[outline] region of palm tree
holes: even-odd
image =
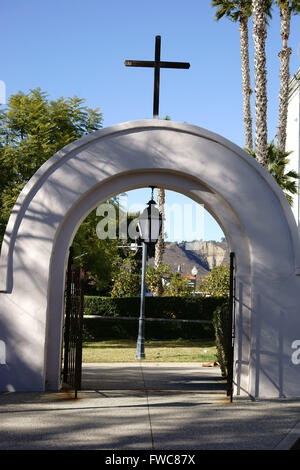
[[[288,201],[291,206],[293,205],[293,200],[292,196],[298,193],[297,185],[297,181],[300,176],[296,171],[292,170],[285,172],[289,161],[288,156],[293,152],[286,152],[275,146],[274,141],[273,141],[268,145],[267,152],[267,162],[266,169],[274,178],[283,191]],[[246,149],[255,159],[257,156],[253,150]]]
[[[164,238],[164,219],[165,209],[164,211],[165,203],[165,190],[162,188],[158,188],[157,197],[157,202],[159,210],[162,215],[162,228],[157,241],[155,245],[155,252],[154,263],[156,270],[163,265],[163,256],[165,247]],[[163,289],[162,278],[160,278],[155,291],[155,296],[161,296],[163,293]]]
[[[280,83],[279,104],[278,127],[277,140],[279,149],[284,153],[286,146],[286,137],[287,119],[288,107],[289,85],[290,74],[289,69],[289,64],[290,56],[292,51],[290,47],[288,47],[288,42],[290,31],[291,14],[294,13],[296,14],[300,12],[300,4],[299,0],[277,0],[278,7],[280,8],[280,16],[281,20],[280,33],[282,40],[282,48],[278,55],[280,60]]]
[[[157,198],[158,200],[158,208],[163,218],[163,222],[161,232],[159,236],[158,240],[155,246],[155,267],[157,268],[162,265],[163,261],[164,245],[164,217],[165,209],[164,211],[165,199],[165,190],[162,188],[158,188]],[[162,120],[166,120],[170,121],[171,119],[167,114]],[[160,289],[155,293],[160,296]]]
[[[266,60],[265,44],[267,35],[266,24],[266,8],[271,7],[273,1],[257,0],[252,0],[253,10],[253,29],[254,51],[255,83],[255,148],[257,160],[266,168],[268,163],[267,122],[267,83]]]
[[[165,194],[165,190],[162,188],[158,188],[157,195],[157,202],[158,208],[160,212],[162,215],[163,220],[161,232],[157,241],[155,248],[155,266],[157,267],[161,266],[163,261],[164,243],[164,216]]]
[[[253,149],[252,125],[251,104],[250,99],[252,94],[250,77],[249,54],[248,25],[248,20],[251,15],[252,1],[250,0],[231,1],[227,0],[212,0],[212,6],[218,8],[215,16],[216,20],[220,20],[224,16],[235,22],[239,21],[241,62],[242,78],[243,107],[244,121],[245,145],[248,149]]]

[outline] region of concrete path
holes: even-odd
[[[224,399],[226,383],[222,378],[218,367],[202,367],[196,363],[166,363],[130,362],[128,363],[84,364],[82,376],[82,388],[86,390],[148,390],[174,390],[208,392],[219,392]]]
[[[300,401],[294,400],[251,401],[247,399],[239,399],[230,404],[225,396],[224,383],[217,368],[203,368],[194,364],[131,363],[129,364],[85,364],[83,370],[83,391],[79,392],[79,400],[74,400],[73,393],[10,393],[0,394],[0,449],[88,449],[148,450],[247,449],[288,449],[299,435]]]

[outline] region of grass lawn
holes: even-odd
[[[216,348],[213,340],[181,340],[166,341],[154,340],[145,342],[145,353],[146,357],[145,361],[150,362],[211,362],[216,361]],[[136,340],[109,340],[97,342],[85,342],[83,345],[83,362],[91,363],[94,362],[135,362],[136,346]]]

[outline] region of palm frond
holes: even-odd
[[[286,172],[286,167],[290,161],[287,157],[293,152],[282,152],[275,144],[273,140],[268,146],[268,161],[267,170],[273,177],[277,183],[283,191],[290,205],[292,206],[293,200],[292,195],[298,194],[298,186],[297,181],[300,177],[300,175],[294,170],[290,170]],[[245,149],[249,154],[256,158],[255,151],[247,149]]]

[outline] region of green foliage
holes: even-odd
[[[107,295],[111,289],[112,283],[111,281],[113,273],[113,264],[118,255],[117,239],[99,239],[96,232],[96,228],[99,218],[96,214],[96,210],[93,210],[87,217],[80,226],[72,243],[74,250],[75,266],[81,266],[85,269],[90,285],[92,285],[96,291],[103,295]]]
[[[112,297],[90,296],[84,296],[84,315],[97,315],[110,317],[117,316],[129,316],[138,317],[139,315],[140,297]]]
[[[138,266],[137,262],[134,258],[130,256],[124,259],[119,258],[119,259],[115,264],[115,272],[113,280],[113,287],[111,291],[111,297],[131,297],[139,294],[140,290],[141,275],[138,272]]]
[[[179,296],[183,297],[192,296],[193,294],[193,287],[191,286],[188,278],[180,276],[180,274],[178,273],[172,273],[169,280],[164,287],[164,295],[173,297],[177,297]]]
[[[227,0],[213,0],[211,4],[212,7],[216,7],[217,9],[215,16],[215,20],[219,20],[224,16],[235,22],[245,18],[249,18],[252,13],[252,1],[250,0],[233,1]]]
[[[87,273],[89,281],[88,284],[88,290],[96,291],[101,295],[109,295],[113,287],[113,295],[119,296],[135,295],[134,284],[139,281],[137,276],[131,276],[131,282],[128,283],[130,274],[137,274],[139,270],[139,263],[141,254],[139,249],[133,254],[128,247],[128,240],[122,247],[121,242],[118,238],[119,234],[119,220],[124,218],[121,213],[123,209],[120,205],[119,199],[116,197],[107,201],[101,205],[101,209],[97,214],[97,210],[92,211],[81,224],[73,241],[75,264],[83,267]],[[127,214],[127,223],[130,224],[139,214]],[[101,224],[101,236],[99,239],[97,232],[98,224]],[[112,232],[109,237],[108,228],[109,224],[112,224],[113,228]],[[100,238],[106,236],[108,238]],[[127,262],[124,258],[128,258]]]
[[[161,284],[161,279],[164,278],[165,282],[163,283],[162,290],[162,296],[169,296],[173,297],[184,296],[182,297],[189,296],[193,295],[193,290],[189,283],[189,279],[181,276],[177,273],[173,273],[169,265],[167,264],[163,264],[157,267],[153,267],[147,266],[146,277],[146,283],[152,292],[157,292],[158,288]]]
[[[221,297],[228,296],[229,294],[230,275],[230,271],[229,266],[218,266],[214,268],[207,276],[203,277],[199,284],[198,288],[201,292],[202,295],[207,296],[205,295]]]
[[[187,339],[209,339],[214,340],[214,329],[212,324],[171,322],[149,321],[146,320],[145,327],[145,338],[148,340],[177,340],[178,338]],[[112,339],[116,338],[123,339],[137,339],[138,333],[138,319],[134,320],[114,320],[108,317],[104,319],[96,318],[84,318],[84,341],[99,341],[105,339]]]
[[[229,305],[228,301],[217,307],[213,314],[213,324],[215,332],[216,343],[217,353],[217,359],[220,365],[221,370],[223,377],[227,377],[228,373],[228,360],[230,355],[231,341],[231,329],[230,318]]]
[[[129,297],[141,294],[140,293],[141,285],[141,270],[140,265],[136,259],[131,255],[127,253],[127,257],[123,259],[120,256],[114,263],[113,286],[111,292],[112,297]],[[192,291],[187,278],[181,277],[176,273],[171,272],[170,266],[166,264],[163,264],[157,268],[153,267],[147,266],[146,271],[146,285],[154,294],[163,277],[165,281],[162,294],[164,296],[174,297],[183,296],[183,297],[192,295]]]
[[[7,109],[0,113],[0,164],[1,168],[0,183],[0,239],[2,239],[10,213],[21,190],[27,182],[46,160],[63,147],[82,136],[100,128],[102,124],[102,114],[99,109],[91,109],[83,105],[85,101],[77,97],[69,98],[61,98],[49,101],[47,94],[38,88],[26,94],[19,92],[10,97]]]
[[[287,157],[293,152],[283,152],[275,145],[273,140],[268,146],[268,162],[266,168],[276,181],[277,183],[283,191],[291,207],[293,203],[293,199],[291,195],[297,194],[298,191],[297,186],[297,181],[299,178],[299,174],[293,170],[286,172],[286,168],[289,163],[289,159]],[[248,149],[245,150],[255,158],[256,158],[255,152]]]
[[[300,1],[298,0],[277,0],[277,4],[280,9],[289,9],[292,14],[296,14],[300,12]]]
[[[234,22],[246,20],[252,15],[252,0],[239,0],[235,1],[227,0],[213,0],[211,4],[212,7],[216,7],[217,9],[215,16],[215,20],[219,20],[224,17],[228,18]],[[273,0],[265,0],[265,10],[266,14],[270,17]]]
[[[175,297],[146,297],[145,302],[145,314],[147,317],[172,319],[193,319],[212,320],[213,313],[217,306],[223,304],[226,297],[202,297],[198,296],[188,297]],[[84,311],[85,315],[115,316],[130,317],[139,317],[140,305],[140,297],[117,297],[85,296]]]
[[[84,323],[85,339],[91,339],[98,340],[106,338],[137,338],[137,334],[138,320],[140,308],[140,297],[113,298],[109,297],[85,297],[85,304],[84,311],[85,315],[103,316],[107,317],[106,319],[88,318],[84,318]],[[213,321],[213,313],[218,306],[223,304],[225,299],[221,297],[211,297],[207,298],[199,297],[146,297],[145,302],[145,317],[150,318],[206,320]],[[146,339],[174,339],[183,338],[192,339],[207,338],[214,339],[214,329],[212,324],[187,323],[175,322],[146,321]],[[128,317],[128,320],[114,320],[110,317]]]
[[[170,268],[168,264],[161,264],[160,266],[156,267],[147,266],[146,273],[146,283],[152,293],[156,292],[157,290],[161,284],[161,279],[164,277],[169,277],[170,273]]]

